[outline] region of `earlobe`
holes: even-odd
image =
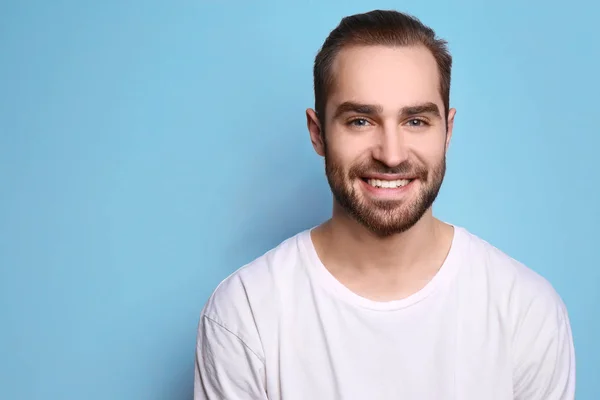
[[[313,109],[306,109],[307,127],[309,131],[311,142],[316,153],[321,156],[325,156],[325,151],[324,140],[322,135],[323,131],[321,128],[321,123],[316,113]]]

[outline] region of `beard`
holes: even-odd
[[[407,161],[395,167],[391,168],[380,162],[372,159],[366,162],[354,165],[346,172],[343,168],[326,150],[325,160],[326,174],[334,199],[348,215],[379,237],[386,237],[404,232],[414,226],[433,204],[439,193],[446,172],[446,154],[436,165],[429,169],[421,165],[416,165]],[[361,179],[370,173],[405,174],[415,178],[419,183],[417,196],[399,200],[375,200],[362,197],[353,184],[356,180]]]

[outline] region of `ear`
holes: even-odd
[[[449,111],[447,121],[447,126],[446,143],[445,148],[446,146],[446,151],[448,150],[453,131],[454,124],[454,120],[456,113],[456,109],[452,108]]]
[[[307,125],[309,132],[312,145],[317,154],[323,157],[325,154],[325,147],[323,135],[322,136],[323,131],[321,128],[321,123],[316,113],[313,109],[307,109],[306,111]]]

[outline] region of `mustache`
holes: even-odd
[[[372,161],[353,166],[349,171],[349,175],[353,178],[359,178],[366,175],[374,173],[379,174],[396,174],[409,175],[424,179],[427,178],[428,171],[425,167],[416,165],[408,161],[405,161],[398,165],[393,167],[390,167],[381,162],[373,159]]]

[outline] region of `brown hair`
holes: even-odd
[[[353,45],[368,45],[409,46],[422,45],[431,51],[437,63],[440,76],[440,91],[444,104],[446,116],[449,110],[450,87],[452,58],[447,48],[447,42],[437,37],[432,29],[426,26],[415,17],[394,10],[375,10],[370,12],[345,17],[329,35],[315,58],[313,74],[314,78],[315,110],[322,124],[324,125],[325,107],[329,90],[333,82],[331,67],[335,57],[343,47]]]

